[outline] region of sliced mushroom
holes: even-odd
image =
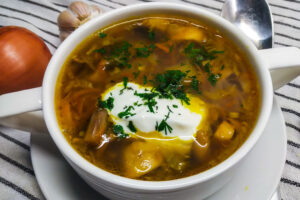
[[[132,143],[127,147],[125,149],[123,152],[123,160],[122,160],[124,171],[124,176],[131,178],[136,178],[146,174],[152,171],[157,168],[161,165],[163,161],[163,157],[160,151],[159,147],[155,147],[152,143],[146,142],[137,141]]]
[[[201,162],[205,160],[208,157],[210,148],[210,139],[208,135],[205,131],[199,130],[197,133],[192,149],[193,149],[193,155],[197,160]]]
[[[88,126],[84,140],[89,143],[97,146],[103,144],[107,139],[104,133],[107,129],[108,123],[108,114],[106,110],[104,109],[97,109],[93,114],[88,125]]]

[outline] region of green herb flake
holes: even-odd
[[[98,103],[98,107],[101,108],[105,108],[109,110],[112,110],[114,106],[114,99],[113,97],[109,97],[107,100],[103,101],[99,98],[97,99]]]
[[[132,45],[126,41],[125,41],[114,44],[111,48],[108,48],[107,56],[103,57],[106,59],[110,61],[120,67],[126,67],[130,68],[132,67],[130,63],[129,63],[131,56],[129,49]]]
[[[213,87],[214,85],[215,87],[216,83],[220,77],[220,74],[215,74],[211,73],[210,75],[209,73],[208,80]]]
[[[132,113],[129,111],[134,110],[134,107],[133,106],[129,106],[125,111],[118,113],[118,117],[121,118],[127,118],[131,116],[134,116],[135,114],[136,113]]]
[[[169,70],[162,74],[157,74],[155,78],[154,87],[155,85],[155,90],[160,93],[162,99],[163,98],[167,99],[171,99],[174,97],[189,105],[190,103],[190,99],[186,96],[182,82],[183,80],[187,75],[187,74],[179,70]]]
[[[98,49],[94,50],[94,52],[101,53],[102,54],[106,53],[106,50],[103,48]]]
[[[163,120],[158,124],[157,122],[156,126],[156,130],[159,131],[164,131],[166,136],[168,133],[168,132],[171,133],[173,129],[166,121],[165,119]]]
[[[172,45],[169,49],[170,54],[173,50],[174,46],[175,45]]]
[[[144,76],[143,79],[143,84],[146,85],[147,83],[147,76]]]
[[[129,121],[128,127],[130,131],[135,132],[133,133],[137,132],[137,130],[134,125],[132,121]]]
[[[220,68],[222,70],[224,70],[224,66],[225,67],[223,64]]]
[[[167,106],[168,112],[169,110],[168,116],[171,112],[172,113],[174,112],[169,108],[171,107]]]
[[[128,78],[127,77],[123,77],[123,85],[125,89],[127,88],[128,80]]]
[[[114,125],[112,129],[113,129],[114,134],[120,138],[127,138],[129,136],[126,132],[125,134],[123,127],[120,125]]]
[[[108,35],[102,32],[100,32],[99,35],[100,38],[104,38]]]
[[[156,45],[154,44],[150,44],[149,47],[152,51],[153,50],[156,48]]]
[[[156,47],[154,44],[150,44],[149,47],[145,46],[140,48],[136,48],[136,56],[138,57],[142,57],[146,58],[149,57],[152,52]]]
[[[155,32],[154,31],[150,31],[148,34],[148,38],[153,41],[155,40]]]
[[[208,75],[208,81],[212,84],[210,85],[215,86],[217,81],[220,77],[220,75],[218,74],[214,74],[212,71],[212,67],[208,61],[215,60],[213,59],[217,58],[217,54],[223,54],[224,52],[225,51],[210,50],[206,49],[203,45],[198,45],[197,49],[195,46],[195,43],[191,42],[185,49],[184,52],[191,60],[193,64],[194,64],[197,66],[203,67],[203,69]],[[223,70],[224,66],[221,66],[221,70]],[[203,62],[206,62],[205,66],[204,64],[203,66]]]
[[[141,71],[136,71],[138,72],[132,72],[133,76],[134,74],[134,79],[135,79],[139,76],[140,72]]]
[[[139,97],[144,101],[144,105],[147,105],[149,109],[150,112],[154,113],[154,109],[153,108],[157,103],[157,102],[154,98],[158,96],[159,94],[155,92],[147,93],[138,93],[136,90],[134,94],[134,95]]]
[[[147,47],[144,47],[140,48],[136,48],[136,56],[139,57],[145,57],[145,58],[149,56],[150,55],[150,51]]]
[[[199,95],[201,93],[199,89],[199,82],[195,76],[193,77],[192,78],[191,86]]]
[[[173,106],[172,104],[173,108],[178,108],[178,105],[173,104]]]

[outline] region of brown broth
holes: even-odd
[[[56,84],[55,99],[55,107],[58,124],[67,140],[78,153],[93,164],[105,170],[118,175],[144,180],[152,180],[156,181],[176,179],[193,175],[206,170],[222,162],[234,153],[244,142],[248,137],[255,125],[260,107],[260,91],[257,78],[253,69],[243,52],[229,39],[216,29],[196,20],[180,16],[162,15],[155,15],[120,22],[99,30],[82,41],[68,57],[63,66]],[[143,85],[145,76],[151,79],[157,74],[172,69],[187,70],[199,80],[199,87],[201,94],[188,90],[187,92],[197,96],[206,103],[208,112],[203,131],[210,142],[209,151],[204,160],[198,158],[191,152],[188,158],[180,161],[184,167],[179,167],[169,166],[173,162],[179,166],[175,158],[171,161],[164,155],[159,167],[141,176],[133,177],[125,172],[122,160],[126,157],[123,153],[127,147],[137,141],[143,141],[139,138],[114,139],[102,151],[99,145],[86,141],[85,135],[93,113],[97,109],[97,99],[107,89],[119,82],[123,82],[123,77],[128,77],[129,81]],[[213,74],[222,74],[214,87],[208,79],[208,75],[203,66],[196,66],[184,51],[192,42],[197,48],[202,46],[211,50],[221,50],[225,52],[217,54],[215,59],[211,60]],[[155,44],[156,46],[147,57],[132,56],[125,65],[130,64],[131,68],[120,66],[115,60],[111,61],[105,59],[104,53],[93,52],[105,46],[107,50],[111,52],[115,44],[121,48],[124,40],[132,45],[129,49],[130,55],[135,55],[135,49]],[[220,141],[214,136],[220,124],[224,121],[228,122],[235,130],[232,138],[227,141]],[[112,123],[108,121],[108,128],[105,134],[111,134]],[[99,32],[104,32],[107,37],[99,38]],[[153,31],[156,35],[153,41],[149,35]],[[159,154],[155,159],[161,159]],[[134,77],[138,71],[138,77]],[[152,86],[148,81],[147,85]]]

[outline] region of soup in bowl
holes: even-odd
[[[195,7],[171,3],[149,3],[129,6],[106,13],[88,22],[77,29],[59,46],[48,65],[44,78],[42,87],[3,95],[0,98],[0,117],[39,109],[43,109],[44,118],[51,137],[62,154],[73,168],[90,186],[110,199],[174,199],[203,199],[217,191],[229,181],[242,160],[253,147],[263,132],[272,108],[273,90],[269,69],[287,67],[286,72],[293,68],[296,75],[299,71],[299,49],[291,47],[258,51],[248,38],[227,21],[218,16]],[[19,98],[25,103],[20,105]]]
[[[223,33],[203,21],[179,15],[159,13],[126,19],[99,29],[81,42],[67,58],[57,80],[55,92],[55,109],[58,123],[66,139],[79,154],[94,165],[113,174],[135,179],[153,181],[163,181],[181,178],[200,173],[217,165],[233,154],[244,142],[252,131],[255,125],[260,108],[260,91],[257,76],[247,57],[239,47]]]

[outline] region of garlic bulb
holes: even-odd
[[[81,25],[93,18],[103,13],[102,12],[102,11],[98,6],[94,5],[88,5],[87,3],[80,1],[74,1],[69,5],[68,9],[61,12],[57,19],[60,32],[60,38],[62,42],[66,37],[67,37],[77,28]]]

